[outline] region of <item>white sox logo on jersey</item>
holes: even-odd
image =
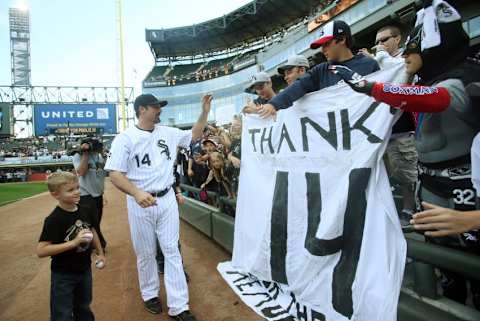
[[[161,154],[165,154],[166,155],[168,160],[171,160],[170,152],[168,147],[169,146],[165,144],[165,140],[161,139],[157,142],[157,146],[161,148],[162,149]]]

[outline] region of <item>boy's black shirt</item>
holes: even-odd
[[[66,242],[66,239],[72,229],[76,224],[81,224],[91,227],[93,222],[87,207],[78,206],[77,212],[68,212],[57,206],[45,220],[39,242],[50,242],[53,244],[60,244]],[[52,256],[51,266],[51,270],[55,272],[75,272],[73,273],[83,272],[89,269],[91,265],[91,255],[93,240],[86,250],[78,251],[77,248]],[[69,240],[75,238],[71,234]]]

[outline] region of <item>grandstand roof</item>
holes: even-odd
[[[312,14],[313,10],[320,6],[325,7],[336,0],[304,0],[300,1],[284,0],[255,0],[223,16],[199,24],[167,29],[146,29],[146,39],[151,48],[155,58],[190,56],[223,50],[256,40],[275,33],[297,22],[301,19]]]

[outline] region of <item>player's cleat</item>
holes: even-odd
[[[180,321],[197,321],[197,320],[189,310],[186,310],[179,314],[174,316],[170,316],[175,320]]]
[[[163,311],[162,310],[161,304],[157,296],[154,298],[153,298],[144,302],[145,309],[149,312],[153,314],[159,314]]]

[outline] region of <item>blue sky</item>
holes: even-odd
[[[29,7],[31,20],[31,59],[32,85],[119,86],[119,64],[118,37],[116,19],[116,0],[0,0],[0,85],[7,85],[11,84],[10,63],[10,50],[8,16],[8,8],[23,3]],[[249,0],[123,0],[124,42],[126,85],[135,87],[136,95],[141,89],[141,82],[153,65],[153,57],[145,40],[145,29],[177,27],[197,23],[223,15],[251,1]]]

